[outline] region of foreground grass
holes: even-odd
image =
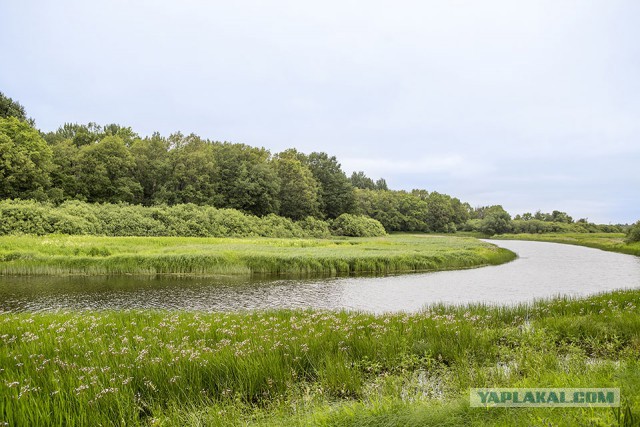
[[[358,273],[381,273],[456,269],[503,263],[516,258],[512,252],[469,238],[430,236],[391,236],[375,238],[309,239],[144,237],[109,237],[56,235],[42,236],[0,236],[0,274],[45,274],[54,275],[77,274],[192,274],[204,275],[227,274],[245,274],[329,275]]]
[[[328,426],[425,425],[633,425],[640,417],[640,290],[614,292],[577,300],[559,299],[514,307],[491,307],[480,305],[464,307],[435,306],[418,314],[391,314],[379,316],[359,313],[285,310],[248,313],[211,313],[156,311],[10,313],[0,314],[0,422],[16,425],[152,425],[175,426],[232,425],[324,425]],[[520,387],[621,387],[623,411],[600,408],[477,409],[468,407],[468,388],[489,386]]]
[[[625,234],[621,233],[547,233],[543,234],[508,234],[492,236],[491,239],[524,240],[552,242],[585,246],[610,251],[640,256],[640,242],[630,243],[625,243]]]

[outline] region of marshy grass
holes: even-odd
[[[478,304],[461,307],[434,305],[420,313],[375,315],[352,312],[282,310],[245,313],[209,313],[174,311],[95,311],[39,313],[5,313],[0,315],[0,421],[13,425],[181,425],[479,425],[625,425],[640,417],[640,290],[618,291],[581,299],[563,298],[512,307],[496,307]],[[624,407],[618,412],[605,408],[573,408],[481,409],[468,407],[469,387],[620,387]]]
[[[58,235],[36,236],[23,235],[19,236],[0,236],[0,275],[69,275],[73,274],[96,275],[133,274],[146,275],[169,274],[196,275],[214,275],[218,274],[249,275],[327,276],[361,273],[385,273],[427,271],[467,268],[504,263],[514,259],[516,255],[510,251],[470,238],[431,236],[390,236],[374,238],[309,239],[240,238],[154,237],[110,237]]]
[[[576,245],[590,247],[608,251],[640,256],[640,242],[629,243],[625,242],[626,235],[623,233],[545,233],[543,234],[510,234],[496,235],[490,238],[495,239],[520,240],[540,241],[559,243]]]

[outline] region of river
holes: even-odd
[[[132,276],[102,277],[86,277],[8,276],[0,277],[0,312],[99,309],[129,309],[140,308],[224,311],[288,308],[342,309],[366,311],[376,313],[402,311],[414,312],[431,303],[463,304],[467,303],[512,304],[561,295],[582,296],[617,289],[640,287],[640,257],[614,253],[583,247],[541,242],[487,241],[516,252],[519,258],[507,264],[466,270],[420,273],[379,277],[347,277],[316,279],[252,279],[232,277],[184,278],[166,276],[153,278]]]

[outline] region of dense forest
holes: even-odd
[[[361,171],[347,177],[336,157],[323,152],[302,153],[293,148],[274,154],[268,150],[243,144],[208,140],[194,134],[175,133],[165,137],[157,133],[142,137],[129,127],[113,124],[102,126],[95,124],[65,124],[53,132],[40,132],[19,103],[0,93],[0,200],[0,213],[6,223],[38,210],[51,215],[56,212],[70,220],[79,221],[80,216],[68,216],[70,211],[94,212],[88,218],[95,218],[95,209],[84,205],[102,204],[104,211],[113,212],[112,204],[124,207],[139,206],[139,210],[129,209],[130,219],[140,215],[151,218],[181,211],[193,211],[192,205],[218,209],[234,210],[243,215],[264,219],[276,217],[322,229],[315,234],[325,234],[325,228],[340,234],[345,227],[343,223],[367,216],[380,222],[386,231],[433,232],[477,231],[487,234],[514,232],[533,233],[567,231],[586,232],[623,230],[621,226],[595,225],[584,219],[575,221],[565,212],[522,214],[513,218],[500,206],[473,207],[452,196],[422,189],[407,191],[390,190],[383,178],[374,180]],[[96,221],[84,231],[104,232],[105,222]],[[169,235],[179,233],[167,223],[161,226]],[[12,229],[6,225],[2,233],[10,233]],[[48,226],[55,232],[65,232],[54,226]],[[20,203],[18,199],[34,201],[30,204]],[[345,214],[337,225],[332,223]]]

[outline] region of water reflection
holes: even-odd
[[[471,302],[509,304],[562,294],[583,295],[615,289],[640,287],[640,258],[581,247],[539,242],[498,241],[494,243],[519,253],[517,261],[500,266],[468,270],[379,277],[359,277],[306,280],[265,280],[228,277],[202,278],[179,278],[168,276],[153,278],[130,276],[106,277],[0,277],[0,311],[36,311],[62,309],[109,309],[152,308],[215,311],[230,311],[281,308],[349,309],[376,312],[418,310],[426,304],[440,302],[457,304]]]

